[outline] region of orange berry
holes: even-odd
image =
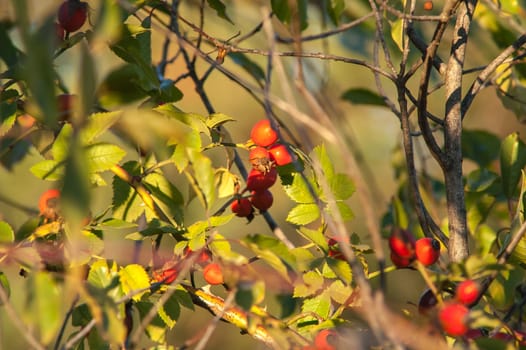
[[[206,282],[212,285],[216,285],[223,284],[224,282],[223,275],[221,267],[216,263],[211,263],[206,266],[205,267],[203,271],[204,278]]]

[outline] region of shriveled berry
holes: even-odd
[[[254,168],[262,172],[268,172],[272,164],[269,151],[265,148],[257,146],[251,149],[249,155],[249,160],[253,168]]]

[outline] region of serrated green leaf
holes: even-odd
[[[305,225],[310,223],[316,220],[320,217],[320,212],[318,206],[315,204],[299,204],[290,210],[286,219],[289,222],[296,225]]]
[[[210,115],[209,116],[205,122],[207,127],[211,129],[222,125],[228,122],[234,121],[236,120],[228,115],[221,113],[214,113]]]
[[[344,202],[340,201],[336,201],[336,207],[338,208],[340,216],[341,216],[342,220],[347,221],[354,219],[354,214],[352,210],[348,204]]]
[[[297,203],[307,204],[315,203],[314,197],[312,195],[310,191],[307,183],[300,173],[292,173],[292,181],[289,185],[285,185],[284,189],[286,193],[289,197],[291,199]]]
[[[307,239],[318,246],[319,247],[324,251],[327,251],[328,249],[327,239],[325,237],[323,232],[323,228],[321,226],[320,228],[315,230],[302,226],[297,231]]]
[[[333,182],[334,172],[334,168],[333,161],[330,157],[324,144],[316,146],[313,150],[313,152],[316,156],[321,166],[322,172],[323,170],[323,175],[328,183]]]
[[[99,172],[108,170],[115,165],[125,156],[126,152],[118,146],[113,144],[105,143],[98,143],[88,146],[86,149],[86,158],[87,164],[91,172]]]
[[[323,319],[327,319],[329,316],[331,304],[330,297],[328,293],[324,292],[317,296],[309,299],[305,299],[301,308],[303,313],[313,313],[317,315]],[[309,320],[317,320],[310,316],[302,319],[301,321],[306,322]]]
[[[64,162],[57,162],[53,160],[44,160],[37,163],[30,168],[30,171],[37,177],[41,179],[51,181],[55,181],[59,180],[63,177],[65,170],[64,166]]]
[[[163,174],[155,173],[151,173],[143,179],[143,183],[157,201],[157,204],[162,208],[165,213],[169,213],[172,218],[178,223],[183,224],[184,214],[184,198],[177,188],[169,182],[167,178]]]
[[[252,251],[259,256],[259,258],[267,263],[279,273],[282,277],[288,281],[290,280],[290,276],[288,274],[288,270],[287,266],[278,254],[271,249],[276,249],[277,243],[273,241],[261,242],[261,235],[247,236],[243,240]],[[274,246],[269,247],[267,243],[274,244]],[[282,252],[282,249],[278,249],[278,251]]]
[[[146,333],[150,339],[155,342],[162,343],[166,343],[166,333],[168,329],[165,323],[157,313],[156,315],[146,328]],[[135,304],[138,311],[141,319],[145,318],[153,307],[153,303],[144,301],[140,301]]]
[[[171,295],[164,305],[159,309],[158,314],[163,321],[170,330],[175,326],[180,315],[180,306],[177,299],[176,295]]]
[[[219,257],[225,261],[229,261],[235,264],[241,265],[246,264],[248,260],[245,256],[234,251],[232,251],[231,246],[229,242],[222,234],[216,233],[213,240],[209,243],[209,247],[213,254],[213,256]],[[234,214],[228,216],[230,219],[234,217]]]
[[[88,144],[92,142],[96,139],[103,134],[116,123],[118,122],[122,115],[122,111],[116,111],[112,112],[98,113],[93,114],[88,117],[87,125],[80,131],[80,138],[83,144]]]
[[[15,237],[14,232],[12,228],[8,223],[4,221],[0,221],[0,243],[10,243],[14,242]]]
[[[225,168],[216,169],[216,185],[218,192],[218,198],[224,198],[228,197],[228,198],[232,197],[235,193],[235,189],[236,185],[239,181],[238,177]]]
[[[338,259],[327,258],[327,261],[328,265],[333,272],[342,280],[347,284],[350,284],[352,280],[352,271],[349,264],[345,261]]]
[[[189,150],[189,156],[194,172],[193,177],[190,181],[193,188],[205,209],[210,209],[214,202],[216,197],[216,193],[214,171],[211,160],[198,151],[196,150]],[[190,173],[186,173],[188,177],[190,177]]]
[[[346,174],[338,173],[333,176],[332,178],[328,179],[333,195],[336,200],[344,200],[350,198],[355,191],[355,186],[352,180]]]
[[[72,125],[68,123],[63,126],[53,144],[51,149],[53,157],[56,162],[60,162],[65,160],[67,158],[70,146],[71,146],[71,137],[73,133]]]
[[[142,266],[137,264],[131,264],[126,266],[119,271],[120,281],[121,287],[125,295],[142,289],[148,288],[150,284],[148,275]],[[148,290],[145,290],[137,294],[132,297],[133,300],[140,300],[141,298]]]
[[[324,283],[324,278],[316,271],[309,271],[302,275],[303,283],[296,283],[294,287],[294,292],[293,296],[297,298],[304,298],[313,295],[321,289]]]
[[[148,96],[147,92],[139,86],[139,68],[133,64],[126,64],[119,67],[110,72],[99,86],[97,93],[98,98],[102,107],[107,108],[118,108],[122,106],[141,99]]]
[[[13,24],[8,21],[0,21],[0,58],[4,61],[6,65],[10,68],[14,66],[19,63],[22,55],[20,51],[16,47],[13,43],[9,34],[9,32],[12,28]]]
[[[116,263],[112,263],[110,267],[109,262],[105,260],[98,260],[93,263],[90,268],[88,275],[87,280],[90,284],[101,289],[103,289],[111,285],[114,278],[118,276],[118,273]]]
[[[506,137],[502,142],[500,152],[500,164],[502,179],[503,190],[505,195],[509,198],[513,197],[517,189],[517,185],[521,175],[521,171],[524,167],[526,163],[526,147],[519,137],[518,133],[515,132]]]
[[[367,89],[361,88],[350,88],[342,94],[341,98],[351,103],[356,104],[372,105],[385,107],[387,106],[383,98],[377,94]]]
[[[0,102],[0,137],[4,136],[12,127],[15,124],[17,107],[16,102],[7,100]]]
[[[404,51],[404,35],[403,28],[405,19],[401,18],[400,18],[391,23],[391,37],[398,47],[400,51]]]
[[[329,294],[331,298],[332,299],[336,302],[340,304],[345,304],[347,301],[351,296],[353,292],[353,289],[348,285],[342,284],[344,283],[340,280],[336,280],[329,286],[328,291]]]

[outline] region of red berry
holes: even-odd
[[[315,349],[320,350],[335,350],[336,348],[333,344],[335,338],[337,334],[334,330],[326,329],[319,331],[314,340]]]
[[[60,121],[70,121],[73,113],[74,104],[75,104],[77,99],[77,95],[67,94],[62,94],[57,96],[57,102],[59,115],[58,116]]]
[[[39,209],[41,215],[47,219],[52,220],[56,220],[59,215],[59,208],[60,190],[56,189],[47,190],[40,196],[38,205]]]
[[[281,144],[277,144],[269,149],[269,152],[271,156],[271,158],[277,165],[282,166],[289,164],[293,162],[293,158],[291,154],[285,145]]]
[[[200,265],[202,266],[210,261],[212,257],[212,253],[206,248],[204,248],[199,251],[199,254],[195,262]],[[184,250],[185,257],[189,257],[195,254],[191,249],[187,246]]]
[[[435,238],[425,237],[418,240],[415,245],[417,259],[424,265],[427,266],[434,264],[438,259],[440,255],[440,243]]]
[[[478,298],[480,291],[480,287],[478,283],[472,280],[467,279],[463,281],[457,285],[455,294],[456,300],[465,305],[470,306],[476,302]]]
[[[426,289],[422,294],[419,299],[418,306],[418,310],[420,314],[425,315],[429,314],[430,311],[437,305],[438,301],[435,295],[431,289]]]
[[[448,334],[452,336],[462,336],[468,332],[468,319],[469,309],[465,305],[458,303],[451,303],[447,304],[440,310],[438,315],[440,323],[444,331]]]
[[[170,284],[175,281],[178,275],[178,271],[174,266],[173,268],[169,268],[165,269],[160,272],[155,272],[154,275],[154,280],[157,282],[165,283],[166,284]]]
[[[392,263],[398,268],[404,268],[409,267],[409,266],[412,262],[415,259],[411,258],[407,258],[401,257],[392,251],[391,250],[390,256]]]
[[[253,211],[252,205],[249,199],[247,198],[241,198],[234,200],[231,205],[231,208],[232,212],[236,214],[236,216],[241,217],[247,217],[251,215]]]
[[[266,147],[271,145],[277,141],[278,137],[277,131],[273,129],[271,124],[268,119],[264,119],[257,122],[253,127],[251,131],[250,136],[253,142],[257,145],[262,147]]]
[[[424,2],[423,5],[424,10],[429,11],[433,9],[433,2],[430,0],[428,0]]]
[[[58,12],[58,20],[61,26],[68,32],[72,32],[76,31],[82,27],[85,22],[87,18],[87,12],[88,8],[87,3],[77,0],[66,0],[60,5]]]
[[[256,169],[263,172],[267,172],[271,168],[272,164],[270,160],[270,155],[269,151],[265,148],[257,146],[257,147],[251,149],[249,155],[249,160],[252,166]]]
[[[392,232],[389,238],[389,245],[392,253],[393,253],[399,257],[406,259],[413,259],[415,252],[415,240],[411,233],[407,230],[399,228],[395,228]]]
[[[207,283],[213,285],[223,284],[224,283],[222,270],[220,266],[216,263],[211,263],[204,267],[203,274],[204,278]]]
[[[261,191],[265,190],[269,188],[276,182],[277,178],[277,171],[275,167],[271,167],[267,172],[262,172],[256,169],[252,169],[248,176],[247,181],[247,189],[250,191]]]
[[[272,206],[273,202],[273,197],[272,193],[268,190],[264,190],[262,191],[253,191],[250,200],[253,206],[261,211],[266,211]]]
[[[328,245],[329,249],[328,252],[328,256],[337,259],[346,261],[346,259],[339,247],[339,242],[333,238],[328,239]]]

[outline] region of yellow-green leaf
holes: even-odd
[[[131,298],[134,300],[140,300],[142,296],[148,291],[147,289],[150,284],[148,275],[142,266],[137,264],[131,264],[121,269],[119,272],[121,287],[125,294],[134,293],[135,295]],[[143,290],[142,292],[135,294],[138,290]]]

